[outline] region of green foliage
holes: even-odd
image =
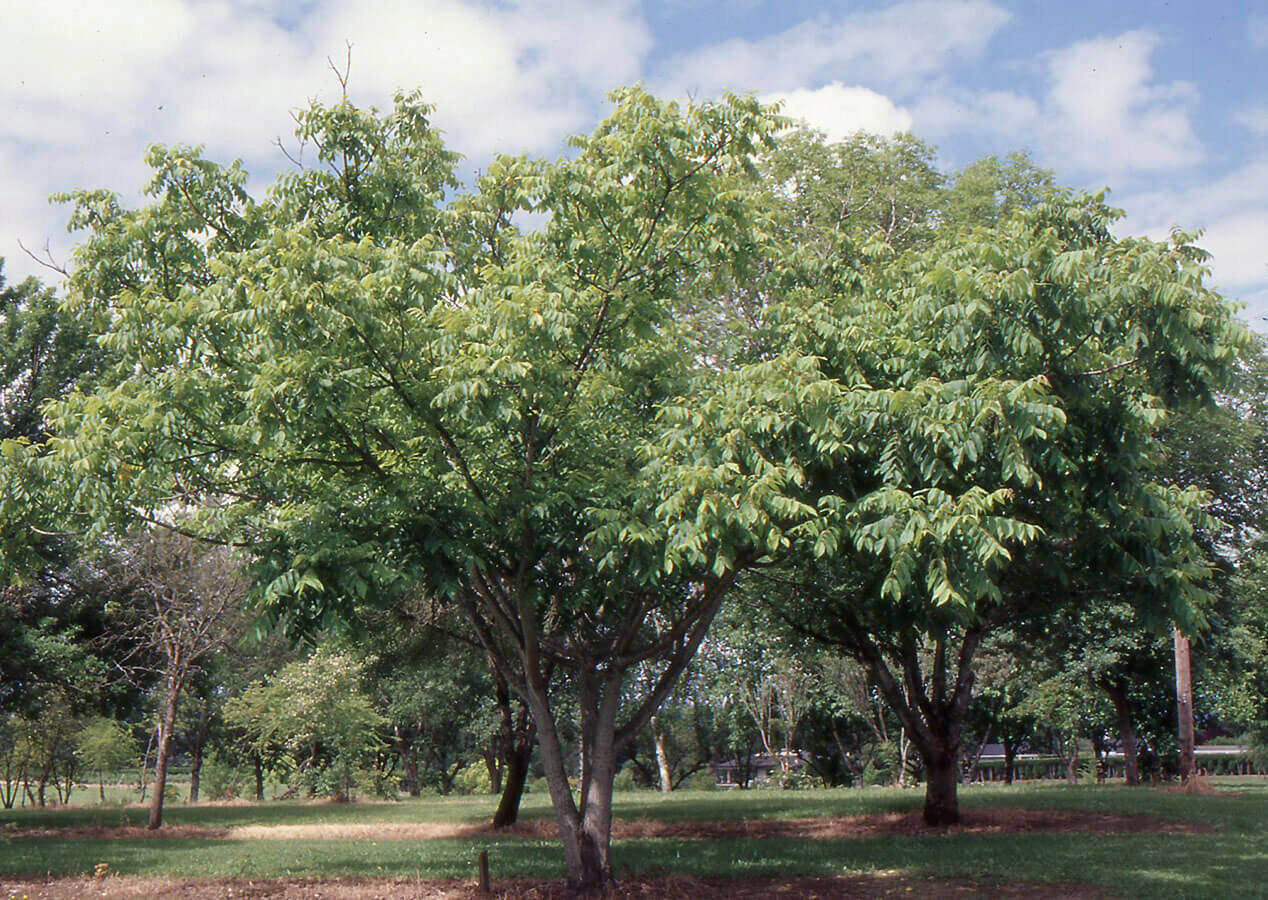
[[[105,773],[116,773],[124,768],[132,765],[139,759],[140,751],[131,729],[113,719],[102,717],[93,717],[83,726],[75,737],[75,752],[81,764],[87,771],[101,775]]]
[[[454,780],[454,786],[461,794],[493,794],[491,780],[488,769],[483,761],[476,761],[461,769]]]
[[[267,680],[255,684],[225,706],[226,721],[244,731],[255,751],[266,755],[275,745],[283,748],[315,792],[350,801],[352,787],[357,784],[359,771],[380,742],[377,731],[384,721],[372,706],[361,685],[366,663],[345,653],[322,647],[307,659],[289,664]]]

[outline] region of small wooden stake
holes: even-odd
[[[478,890],[482,893],[490,893],[490,884],[488,854],[488,850],[480,850],[478,857]]]

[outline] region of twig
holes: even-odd
[[[18,245],[23,251],[29,257],[38,264],[53,271],[57,272],[64,276],[69,277],[69,272],[65,267],[57,263],[55,259],[52,257],[48,241],[45,242],[43,250],[45,258],[43,259],[38,256],[23,244],[19,238]]]

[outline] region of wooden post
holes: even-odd
[[[1180,759],[1179,764],[1182,783],[1188,785],[1193,777],[1195,770],[1193,717],[1190,656],[1190,641],[1177,628],[1174,632],[1177,707],[1179,724]]]
[[[488,850],[480,850],[478,857],[478,889],[480,893],[485,894],[490,893],[490,883],[488,854]]]

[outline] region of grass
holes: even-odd
[[[851,874],[892,871],[927,877],[965,877],[988,881],[1083,882],[1124,897],[1261,897],[1268,893],[1268,779],[1218,779],[1216,796],[1185,795],[1161,789],[1038,784],[972,787],[962,792],[963,807],[1019,807],[1137,814],[1207,825],[1217,830],[1199,834],[934,834],[911,838],[875,837],[841,840],[728,839],[689,841],[659,838],[618,841],[613,851],[619,874],[682,874],[744,877]],[[555,841],[507,838],[414,841],[346,840],[73,839],[54,836],[57,828],[144,822],[144,810],[88,808],[0,811],[0,830],[36,826],[55,830],[53,836],[37,838],[0,838],[0,875],[83,875],[101,861],[118,873],[193,877],[392,876],[431,878],[470,878],[478,850],[488,848],[495,877],[562,877],[561,854]],[[665,796],[645,793],[618,794],[618,817],[680,821],[849,815],[913,809],[920,804],[920,792],[875,789],[802,792],[683,792]],[[328,824],[480,821],[489,815],[494,801],[488,797],[415,799],[391,804],[331,805],[272,803],[261,806],[171,806],[168,822],[219,827],[252,824]],[[523,811],[526,818],[549,817],[547,798],[529,794]]]

